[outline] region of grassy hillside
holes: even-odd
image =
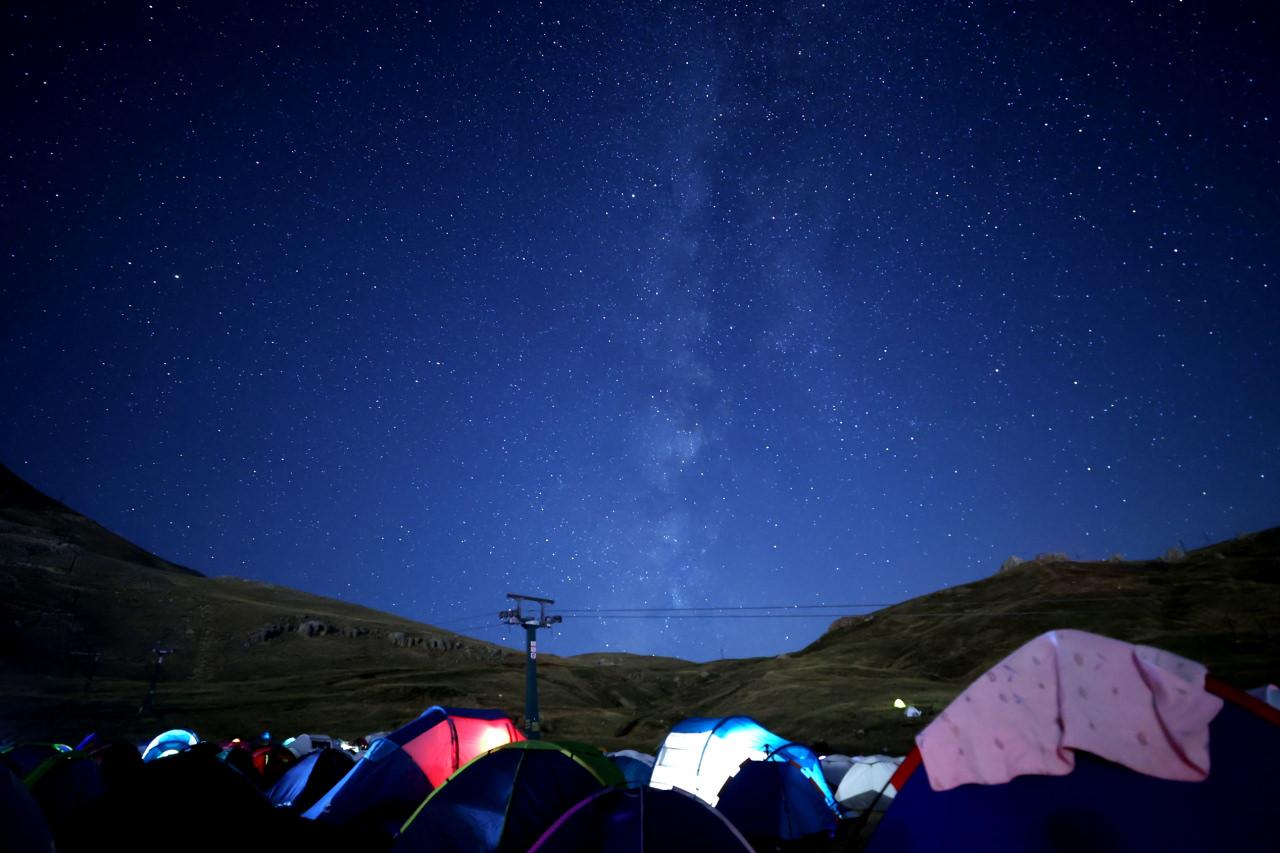
[[[715,709],[735,703],[750,708],[761,720],[850,748],[903,750],[918,726],[889,709],[895,697],[940,711],[972,679],[1034,636],[1057,628],[1080,628],[1135,643],[1161,647],[1207,664],[1216,675],[1246,687],[1280,678],[1280,638],[1272,621],[1280,609],[1280,527],[1191,552],[1181,561],[1029,562],[989,578],[920,597],[865,617],[841,620],[820,639],[797,654],[747,664],[734,680],[739,689]],[[796,690],[807,699],[795,702]]]
[[[315,729],[349,737],[396,727],[432,704],[502,708],[518,720],[523,709],[523,655],[502,647],[362,607],[268,584],[232,578],[208,578],[149,554],[27,485],[0,466],[0,716],[0,737],[77,739],[90,729],[139,738],[168,725],[188,725],[213,738],[269,729],[283,734]],[[1056,628],[1079,628],[1165,648],[1207,663],[1218,675],[1247,686],[1280,677],[1280,644],[1267,619],[1280,611],[1280,528],[1195,551],[1178,562],[1030,562],[983,580],[918,598],[866,617],[840,619],[825,636],[797,654],[703,664],[619,653],[539,658],[542,712],[547,736],[653,750],[672,723],[688,715],[749,714],[784,735],[850,752],[905,751],[919,725],[891,707],[895,697],[938,711],[975,676],[1036,634]],[[139,714],[155,664],[155,647],[167,648],[153,710]]]

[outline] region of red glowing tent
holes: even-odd
[[[416,720],[393,733],[388,739],[396,741],[424,773],[433,788],[439,786],[452,774],[478,756],[507,743],[524,740],[524,737],[507,717],[498,711],[448,709],[437,706],[428,710]]]
[[[501,711],[445,708],[436,705],[411,722],[375,742],[351,771],[330,791],[305,813],[304,817],[341,825],[365,825],[394,835],[409,815],[430,793],[458,769],[489,750],[525,738]]]

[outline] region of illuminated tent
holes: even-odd
[[[656,788],[679,788],[695,795],[711,805],[716,805],[725,782],[737,772],[744,762],[752,760],[785,760],[794,762],[822,793],[830,809],[836,809],[834,797],[823,776],[820,764],[811,750],[791,743],[766,729],[750,717],[736,716],[724,718],[691,718],[678,723],[668,735],[658,753],[650,782]]]
[[[838,822],[838,813],[826,799],[827,794],[810,775],[806,775],[799,763],[774,758],[782,753],[774,752],[770,759],[745,761],[737,773],[726,782],[720,794],[716,808],[758,849],[771,849],[779,842],[792,842],[810,838],[832,837]]]
[[[679,850],[722,851],[748,853],[752,848],[726,817],[696,797],[678,789],[658,789],[649,787],[606,788],[578,803],[555,822],[531,848],[532,853],[660,853]]]
[[[172,729],[157,735],[147,746],[143,751],[143,761],[148,763],[163,756],[185,751],[199,742],[199,738],[194,732],[184,729]]]
[[[484,853],[490,851],[526,851],[562,814],[590,795],[605,787],[625,784],[622,775],[603,753],[589,746],[541,741],[522,741],[497,749],[472,761],[429,796],[405,824],[392,853],[415,851],[438,853]]]
[[[340,825],[358,825],[394,835],[414,808],[461,766],[491,749],[524,738],[501,711],[456,709],[434,706],[411,722],[373,743],[360,760],[341,781],[304,813],[304,817]]]
[[[309,753],[285,771],[282,777],[267,791],[267,797],[275,806],[301,812],[308,809],[351,770],[355,760],[340,749],[319,749]]]
[[[990,851],[1029,851],[1033,853],[1066,850],[1140,851],[1155,850],[1253,850],[1275,838],[1275,768],[1280,765],[1280,711],[1209,676],[1204,681],[1203,692],[1225,700],[1208,725],[1208,775],[1198,781],[1183,781],[1149,775],[1077,748],[1073,752],[1074,766],[1062,775],[1019,774],[1002,783],[969,783],[935,791],[918,746],[908,755],[892,780],[898,792],[866,849],[886,853],[953,849],[959,846]],[[1008,750],[991,740],[979,759],[986,761]],[[1121,724],[1113,715],[1106,728],[1117,729]]]

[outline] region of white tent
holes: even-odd
[[[286,741],[282,744],[297,756],[302,757],[314,751],[336,746],[334,739],[327,735],[303,733]]]
[[[816,756],[806,747],[791,743],[766,729],[749,717],[738,716],[723,718],[691,718],[678,723],[667,736],[659,750],[649,783],[651,787],[666,789],[679,788],[698,797],[710,805],[715,806],[726,781],[735,775],[745,761],[785,760],[794,764],[817,786],[830,806],[835,809],[834,798],[823,776]]]
[[[824,778],[831,790],[835,791],[853,764],[851,756],[840,754],[818,756]]]
[[[882,811],[888,807],[897,791],[888,783],[903,759],[880,755],[868,756],[855,756],[850,767],[839,784],[835,794],[837,802],[846,809],[861,811],[874,806],[875,810]]]

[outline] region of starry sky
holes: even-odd
[[[781,653],[811,643],[834,617],[991,575],[1009,554],[1148,557],[1280,523],[1280,104],[1278,8],[1270,2],[830,2],[723,3],[19,2],[2,11],[4,137],[0,177],[0,459],[40,488],[154,552],[208,574],[255,578],[360,603],[496,641],[518,641],[496,624],[508,590],[554,597],[566,621],[540,642],[549,653],[622,650],[699,659]]]

